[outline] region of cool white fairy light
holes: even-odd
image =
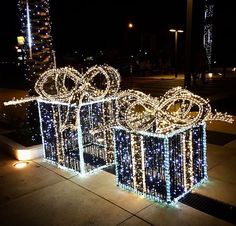
[[[210,105],[208,101],[180,87],[173,88],[160,98],[155,98],[138,91],[128,90],[117,93],[120,82],[119,73],[113,68],[105,65],[92,67],[84,75],[72,68],[52,69],[44,73],[35,84],[35,89],[39,96],[10,101],[4,105],[20,104],[34,100],[38,101],[40,116],[40,121],[46,158],[60,166],[75,170],[83,174],[89,173],[112,163],[115,158],[116,166],[116,179],[119,186],[133,191],[159,202],[174,203],[187,192],[207,179],[206,133],[205,122],[209,120],[219,120],[229,122],[233,121],[232,116],[220,113],[212,113]],[[102,89],[97,88],[94,84],[94,80],[97,75],[102,75],[106,81]],[[114,127],[114,134],[112,138],[111,127]],[[115,156],[112,155],[115,148]]]
[[[42,136],[42,140],[45,152],[46,159],[55,162],[60,166],[69,168],[79,172],[83,175],[106,165],[113,163],[114,159],[113,153],[111,149],[112,134],[108,131],[110,127],[105,126],[114,120],[109,120],[115,117],[114,108],[115,95],[119,88],[120,80],[119,73],[112,67],[106,65],[102,66],[95,66],[91,68],[84,74],[80,74],[77,70],[68,67],[56,69],[50,69],[41,75],[35,84],[35,91],[40,95],[36,97],[28,97],[24,99],[9,101],[4,105],[20,104],[30,101],[37,100],[40,117],[40,121]],[[105,80],[103,88],[97,88],[95,83],[96,75]],[[101,133],[99,129],[101,127],[107,127]]]
[[[29,7],[28,0],[26,2],[26,7],[27,23],[27,34],[28,38],[29,54],[29,58],[32,59],[32,40],[31,27],[30,18],[29,11]]]
[[[141,92],[132,90],[123,91],[118,94],[118,103],[119,109],[118,111],[120,115],[119,123],[128,128],[135,131],[147,131],[152,128],[155,123],[155,128],[152,132],[162,134],[182,128],[186,128],[192,125],[196,125],[204,121],[219,120],[231,123],[233,121],[231,116],[227,114],[217,113],[215,114],[211,113],[211,108],[209,102],[187,90],[181,88],[181,87],[177,87],[170,90],[161,98],[153,98]],[[193,111],[194,108],[198,110]]]
[[[212,114],[209,102],[198,96],[180,87],[176,87],[168,91],[163,97],[155,98],[138,91],[128,90],[118,93],[117,101],[118,111],[118,126],[114,127],[115,143],[115,155],[117,179],[117,184],[122,187],[138,193],[156,201],[169,204],[175,203],[188,192],[195,187],[204,182],[207,178],[206,134],[205,121],[219,120],[232,123],[232,116],[226,114],[218,113]],[[132,170],[128,170],[127,166],[131,163],[126,159],[132,159]],[[126,141],[123,134],[130,134],[130,136],[126,136]],[[126,158],[122,155],[126,153]],[[138,172],[142,172],[141,177],[140,175]],[[131,152],[125,152],[127,149]],[[143,164],[136,164],[139,162]]]

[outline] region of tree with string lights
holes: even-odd
[[[21,32],[24,37],[26,41],[23,48],[26,55],[25,62],[27,70],[26,74],[26,78],[29,83],[29,85],[34,84],[39,75],[45,71],[53,67],[53,50],[51,30],[51,22],[49,12],[50,8],[49,4],[49,0],[18,0],[18,6],[20,18]],[[30,92],[33,92],[33,88],[32,91],[30,86]]]
[[[20,23],[20,32],[23,37],[25,41],[22,47],[21,47],[24,55],[25,77],[27,81],[28,87],[28,92],[30,96],[35,95],[34,86],[35,82],[41,74],[47,70],[52,68],[55,64],[55,58],[53,48],[51,30],[51,21],[49,11],[50,11],[49,0],[18,0],[18,8]],[[40,142],[40,134],[38,126],[38,118],[37,107],[35,103],[32,103],[29,107],[27,112],[27,123],[29,127],[26,131],[30,133],[32,141]]]

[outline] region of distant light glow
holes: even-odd
[[[213,77],[213,73],[208,73],[208,77],[211,78]]]
[[[171,29],[169,29],[170,32],[174,32],[183,33],[185,31],[181,30]]]
[[[133,23],[129,22],[131,23],[128,23],[128,28],[132,29],[134,27]]]
[[[16,168],[19,169],[21,169],[27,166],[28,164],[28,162],[22,161],[24,162],[21,161],[19,162],[18,162],[12,165]]]
[[[25,149],[19,149],[18,151],[17,149],[16,156],[17,154],[17,159],[20,160],[25,161],[23,160],[28,160],[32,159],[31,151],[32,152],[29,148],[29,150]]]

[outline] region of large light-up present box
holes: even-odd
[[[45,156],[44,157],[60,166],[77,171],[82,174],[85,174],[106,166],[112,164],[114,159],[112,137],[111,130],[108,128],[93,134],[92,130],[104,127],[115,118],[115,110],[114,112],[115,99],[109,98],[111,99],[104,99],[100,101],[89,103],[84,103],[79,106],[75,105],[71,106],[65,103],[50,103],[38,100],[40,118],[41,132]],[[63,124],[67,116],[70,119],[78,117],[78,108],[79,110],[79,118],[76,119],[78,125],[74,126],[68,126],[63,130]]]
[[[135,132],[119,127],[114,128],[115,157],[116,171],[116,178],[117,184],[121,187],[135,192],[146,197],[162,203],[174,203],[195,186],[198,185],[207,179],[206,139],[206,135],[205,122],[203,124],[175,131],[164,135],[148,132]]]
[[[113,142],[110,124],[113,124],[116,117],[115,102],[116,98],[115,94],[119,86],[119,75],[116,70],[108,66],[96,66],[91,68],[82,76],[75,70],[70,68],[54,69],[48,71],[40,77],[36,84],[36,91],[41,95],[38,99],[37,97],[43,146],[46,159],[51,161],[61,167],[77,171],[82,174],[86,174],[107,166],[114,162],[113,146]],[[100,75],[100,79],[106,80],[104,87],[99,89],[94,86],[93,79]],[[52,87],[52,80],[56,87]]]

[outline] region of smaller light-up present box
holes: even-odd
[[[139,194],[159,202],[167,203],[171,203],[175,202],[194,187],[207,179],[206,141],[206,136],[205,123],[195,127],[194,126],[184,130],[180,130],[164,135],[146,132],[135,133],[119,127],[115,127],[114,132],[115,152],[116,174],[117,183],[120,187],[137,192]]]
[[[139,91],[131,90],[123,91],[118,94],[117,100],[119,111],[119,122],[117,126],[113,127],[114,132],[113,134],[115,154],[116,174],[117,185],[121,187],[135,192],[146,197],[161,203],[171,204],[176,202],[187,193],[207,179],[206,128],[206,121],[219,120],[231,123],[233,121],[230,115],[219,113],[212,114],[209,102],[185,89],[180,87],[176,87],[166,92],[161,98],[152,97]]]
[[[207,179],[206,141],[206,136],[205,123],[184,129],[180,129],[170,133],[164,134],[159,134],[148,132],[135,132],[119,127],[114,128],[115,157],[116,169],[116,176],[117,184],[121,187],[135,192],[146,197],[162,203],[170,204],[175,202],[182,197],[195,186],[198,185]]]

